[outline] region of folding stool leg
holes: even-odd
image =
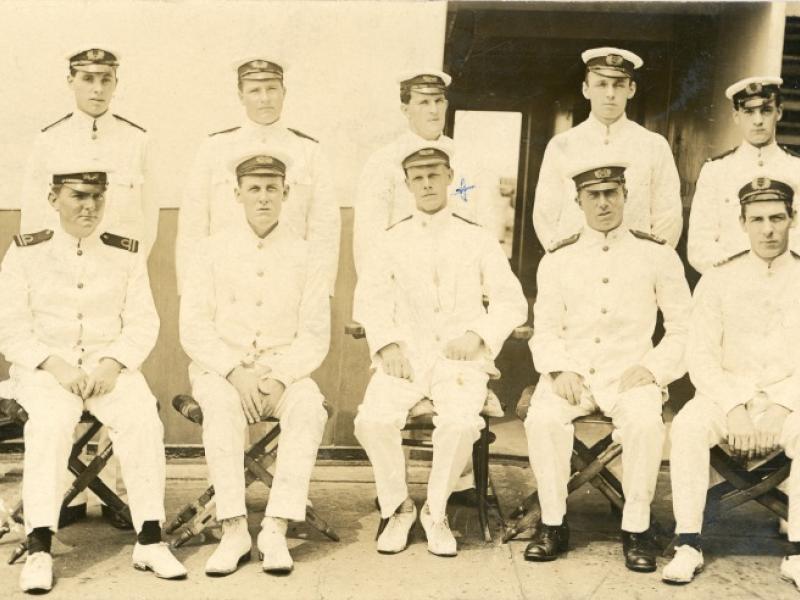
[[[488,520],[487,509],[488,481],[489,439],[489,428],[488,423],[484,418],[485,422],[484,428],[481,430],[479,438],[474,445],[472,454],[473,468],[476,486],[476,493],[478,501],[478,512],[479,522],[485,542],[491,542],[492,538]]]

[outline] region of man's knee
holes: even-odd
[[[787,416],[781,433],[780,440],[782,446],[788,458],[795,460],[800,454],[800,415],[797,411],[793,411]]]
[[[672,420],[670,434],[670,440],[673,445],[690,440],[704,440],[708,439],[711,433],[711,425],[710,420],[706,414],[701,410],[696,402],[692,400],[684,406]]]
[[[324,397],[315,383],[309,377],[294,383],[286,390],[288,407],[281,420],[281,424],[284,429],[317,429],[323,427],[327,421],[328,415],[324,407]]]
[[[232,425],[244,429],[247,423],[238,393],[232,385],[218,375],[207,373],[195,379],[192,388],[192,395],[201,407],[203,415],[203,423],[204,429],[209,427],[213,429],[219,425],[228,426]]]
[[[550,386],[540,383],[532,396],[524,424],[526,432],[530,435],[545,435],[552,431],[562,429],[571,424],[575,417],[567,410],[568,402],[550,390]]]

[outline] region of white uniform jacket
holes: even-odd
[[[693,199],[689,221],[687,252],[690,264],[700,273],[704,273],[715,264],[751,247],[748,237],[739,224],[740,208],[738,191],[757,176],[766,176],[787,183],[794,189],[796,198],[800,192],[800,159],[786,152],[775,143],[759,149],[745,142],[734,150],[706,162],[700,172]]]
[[[183,347],[197,368],[224,377],[237,366],[257,364],[271,368],[269,377],[280,380],[287,388],[296,380],[310,375],[322,362],[328,351],[330,336],[330,305],[327,280],[320,262],[312,259],[313,246],[300,238],[286,225],[280,223],[263,239],[258,237],[245,222],[198,242],[187,272],[180,310],[180,336]]]
[[[661,240],[655,241],[647,235],[619,227],[605,235],[586,226],[580,234],[563,241],[562,245],[542,258],[537,275],[537,296],[534,308],[534,334],[529,344],[536,370],[541,374],[568,371],[579,373],[590,389],[599,392],[616,384],[625,370],[639,364],[653,374],[658,385],[663,387],[685,374],[684,356],[691,301],[682,263],[675,251]],[[658,308],[663,312],[665,334],[657,346],[653,348],[652,339]]]
[[[286,183],[291,187],[281,215],[281,222],[311,244],[313,257],[322,262],[330,294],[333,290],[338,266],[340,226],[339,206],[335,196],[331,171],[317,141],[303,133],[286,127],[278,122],[268,125],[260,125],[248,120],[244,125],[212,134],[201,144],[188,177],[181,204],[176,245],[176,266],[180,290],[198,241],[240,223],[242,210],[235,198],[236,179],[228,164],[243,153],[260,147],[282,150],[290,155],[292,163],[287,169]]]
[[[99,170],[108,170],[109,185],[106,194],[106,206],[102,227],[117,234],[142,241],[140,251],[147,257],[156,238],[160,205],[147,180],[148,137],[144,129],[120,116],[107,112],[96,120],[79,110],[43,129],[36,139],[25,171],[21,202],[21,218],[20,231],[25,233],[48,229],[56,230],[60,227],[57,213],[47,201],[53,174],[64,170],[74,164],[85,168],[95,164]]]
[[[581,230],[585,222],[583,214],[575,202],[576,192],[574,182],[568,175],[577,167],[598,157],[627,161],[629,165],[625,173],[628,196],[625,209],[625,226],[655,235],[666,240],[670,246],[675,247],[682,231],[682,210],[679,176],[669,144],[663,136],[650,131],[623,115],[619,120],[607,127],[591,115],[576,127],[552,137],[546,148],[537,183],[533,211],[533,225],[540,243],[546,249]]]
[[[356,287],[354,302],[354,316],[364,327],[372,356],[389,343],[399,343],[413,364],[429,366],[417,361],[429,361],[441,355],[446,343],[472,330],[483,339],[486,351],[484,359],[488,373],[496,375],[493,362],[512,330],[527,320],[527,304],[519,282],[512,272],[501,246],[487,230],[444,209],[432,216],[418,211],[385,231],[367,262]],[[488,298],[488,309],[483,304],[484,293]]]
[[[159,329],[159,319],[153,301],[144,256],[138,250],[138,241],[105,233],[95,233],[84,239],[73,238],[60,229],[18,236],[23,246],[12,245],[4,257],[0,274],[0,348],[8,361],[33,371],[51,355],[58,355],[69,363],[90,370],[104,357],[111,357],[133,372],[138,370],[155,345]]]
[[[695,291],[687,355],[689,373],[698,395],[717,403],[726,413],[737,406],[745,404],[762,391],[768,400],[794,410],[800,409],[800,352],[797,347],[800,336],[800,256],[788,251],[768,264],[749,250],[710,270],[702,277]]]

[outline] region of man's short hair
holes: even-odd
[[[785,206],[787,214],[791,219],[794,215],[793,204],[792,200],[784,199],[786,200],[774,200],[777,201],[782,202]],[[754,204],[753,202],[741,204],[740,211],[740,216],[742,219],[746,219],[746,209],[748,205]]]

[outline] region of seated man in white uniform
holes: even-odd
[[[28,556],[19,581],[23,591],[46,591],[52,588],[51,536],[56,529],[64,491],[62,479],[56,476],[66,468],[74,430],[84,410],[92,412],[108,429],[126,486],[137,540],[133,553],[133,563],[136,568],[151,569],[161,578],[185,577],[186,571],[160,540],[164,511],[165,462],[162,425],[157,410],[157,403],[139,369],[155,344],[160,324],[152,297],[144,256],[139,251],[139,241],[100,231],[107,183],[106,172],[93,171],[54,174],[48,200],[61,221],[57,229],[18,235],[3,260],[0,275],[0,349],[12,366],[10,372],[15,397],[29,415],[24,432],[25,448],[23,490],[25,527],[28,538]]]
[[[327,418],[322,394],[310,376],[327,355],[330,336],[329,282],[323,261],[315,260],[311,244],[301,238],[281,220],[282,206],[289,192],[286,182],[289,155],[262,148],[257,154],[245,155],[230,165],[238,187],[230,194],[231,210],[240,210],[240,218],[229,227],[197,243],[194,260],[190,263],[181,297],[180,328],[181,343],[192,361],[188,370],[193,392],[204,413],[203,438],[211,480],[216,492],[217,519],[222,523],[223,539],[204,567],[208,576],[233,573],[241,561],[249,558],[252,544],[247,524],[243,462],[247,424],[258,422],[263,415],[280,419],[281,432],[274,479],[257,544],[263,559],[263,570],[269,573],[290,572],[294,565],[286,543],[287,521],[304,521],[310,478]]]
[[[657,566],[646,535],[650,524],[650,510],[663,451],[664,427],[661,415],[666,386],[684,374],[684,353],[691,299],[681,260],[664,240],[622,226],[627,194],[624,165],[599,159],[573,174],[578,205],[586,217],[582,231],[556,245],[540,262],[537,277],[537,298],[534,307],[534,332],[530,345],[535,368],[540,374],[525,423],[530,461],[536,478],[542,513],[542,525],[524,553],[529,561],[550,561],[567,549],[569,532],[565,517],[575,418],[599,411],[613,419],[615,439],[622,443],[622,485],[626,499],[621,524],[625,564],[631,571],[652,572]],[[651,340],[659,310],[663,313],[665,334],[655,348]]]
[[[678,537],[675,557],[663,570],[664,581],[687,584],[703,567],[701,532],[709,478],[709,449],[726,440],[734,452],[746,458],[766,455],[781,447],[792,460],[800,451],[800,360],[797,344],[800,334],[800,256],[789,250],[789,234],[795,223],[792,185],[760,175],[739,190],[740,224],[750,240],[750,247],[706,272],[696,288],[686,358],[697,396],[685,405],[672,423],[670,462],[674,512]],[[779,567],[782,578],[800,584],[800,476],[793,462],[786,490],[789,498],[788,537],[793,549]]]
[[[366,451],[373,466],[381,515],[387,521],[376,543],[379,553],[396,553],[404,550],[418,511],[408,492],[401,435],[409,410],[421,399],[428,396],[434,404],[433,456],[426,502],[420,514],[430,553],[453,557],[458,550],[446,517],[446,504],[484,424],[480,416],[490,376],[498,375],[493,362],[513,328],[526,322],[527,304],[519,284],[498,241],[487,230],[460,217],[447,208],[447,191],[452,179],[448,146],[424,140],[399,153],[397,159],[406,173],[406,185],[415,197],[416,211],[385,230],[361,271],[354,298],[354,316],[364,327],[375,369],[355,421],[355,435]],[[483,293],[489,297],[488,309],[483,306]]]

